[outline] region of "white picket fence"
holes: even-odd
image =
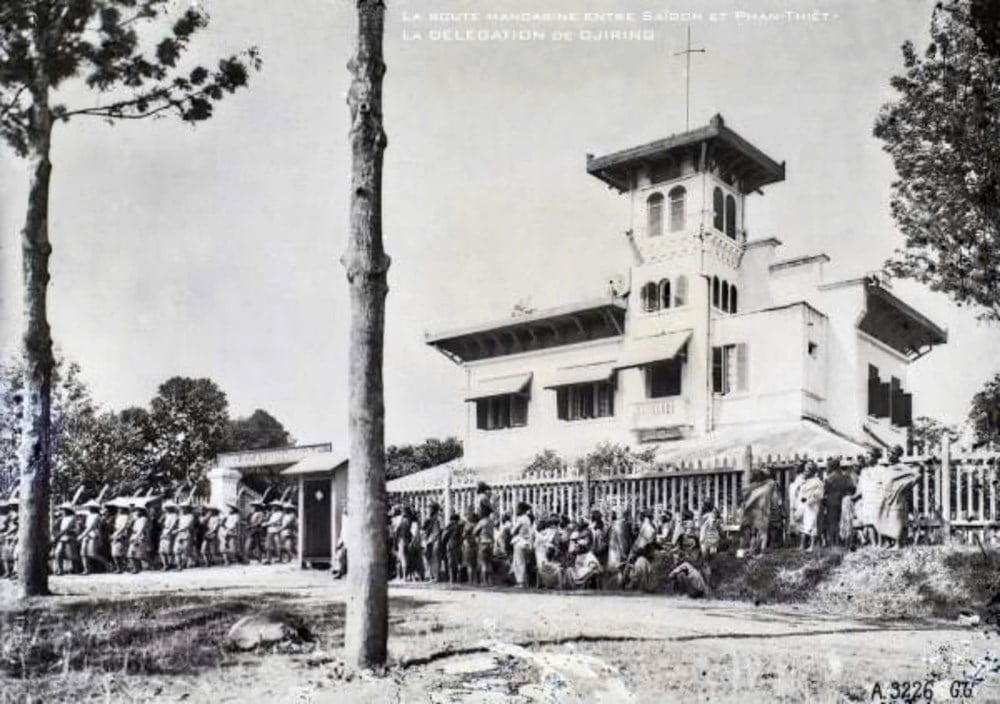
[[[584,515],[591,510],[627,509],[633,512],[646,508],[678,512],[686,507],[696,513],[707,499],[719,508],[724,524],[738,524],[743,488],[749,480],[751,467],[744,458],[734,458],[707,463],[693,462],[669,468],[638,464],[625,471],[587,476],[570,466],[532,476],[526,472],[490,482],[495,510],[512,513],[520,500],[532,505],[536,514],[547,513],[574,516]],[[921,478],[913,487],[911,503],[912,525],[923,527],[946,540],[956,533],[968,538],[975,533],[989,543],[993,527],[999,529],[997,480],[1000,452],[955,452],[947,444],[930,453],[904,456],[903,463],[920,466]],[[431,501],[439,504],[447,514],[464,511],[475,502],[476,477],[468,472],[449,476],[444,484],[390,492],[390,502],[411,505],[421,516],[426,514]],[[761,469],[777,480],[787,503],[787,489],[797,465],[806,458],[824,466],[828,458],[793,455],[753,458],[752,469]],[[852,467],[856,458],[841,459],[844,467]]]

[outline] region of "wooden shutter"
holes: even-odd
[[[890,409],[890,382],[879,382],[878,405],[876,411],[876,417],[883,418],[889,417]]]
[[[868,381],[868,407],[867,411],[868,415],[878,417],[880,404],[879,405],[881,383],[876,371],[874,376],[870,375]]]
[[[487,427],[488,399],[480,399],[475,402],[477,419],[476,424],[477,429],[485,430]]]
[[[568,420],[568,387],[560,387],[556,389],[557,397],[557,417],[561,420]]]
[[[515,427],[519,427],[527,425],[528,402],[528,398],[522,395],[516,395],[511,397],[511,425]]]
[[[714,393],[723,393],[723,355],[722,348],[718,347],[714,347],[712,353],[712,389]]]
[[[746,343],[741,343],[736,345],[736,390],[745,391],[749,389],[748,378],[748,347]]]
[[[713,194],[713,227],[720,232],[724,232],[724,196],[721,188],[715,187]]]

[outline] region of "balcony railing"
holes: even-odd
[[[682,397],[667,397],[653,399],[632,404],[632,420],[634,428],[640,429],[666,427],[689,424],[689,400]]]

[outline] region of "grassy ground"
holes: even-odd
[[[978,667],[989,675],[997,666],[987,632],[950,625],[962,609],[981,609],[993,592],[995,570],[979,551],[923,548],[916,550],[780,552],[745,561],[722,555],[714,565],[715,601],[636,595],[526,593],[504,587],[486,590],[421,586],[392,589],[390,639],[394,665],[381,678],[358,675],[340,663],[346,586],[323,576],[286,567],[191,571],[182,575],[108,576],[55,580],[65,595],[24,605],[0,599],[0,702],[171,701],[239,702],[332,701],[623,701],[870,701],[873,684],[906,678],[941,683]],[[232,652],[223,647],[225,633],[239,617],[279,608],[308,624],[315,638],[306,643],[247,653]],[[1000,688],[988,681],[979,688],[976,701],[1000,701]]]

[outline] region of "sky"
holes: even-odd
[[[386,442],[400,443],[464,433],[463,371],[424,342],[424,333],[506,316],[519,300],[540,308],[603,295],[608,279],[626,268],[627,201],[584,172],[586,153],[605,153],[684,131],[685,103],[684,41],[690,23],[693,45],[707,50],[692,57],[690,115],[693,128],[720,112],[728,125],[787,167],[787,179],[749,200],[747,222],[751,237],[775,236],[783,242],[779,257],[825,252],[832,258],[826,273],[833,279],[874,271],[901,242],[888,210],[893,166],[871,134],[878,108],[892,97],[888,78],[901,68],[900,45],[906,38],[925,45],[932,0],[753,1],[705,0],[663,6],[623,0],[403,0],[389,3],[386,25],[384,235],[390,257],[385,358]],[[57,125],[52,156],[50,321],[59,350],[79,363],[97,401],[111,409],[148,404],[159,384],[175,374],[211,378],[227,393],[233,416],[264,408],[282,421],[300,443],[325,442],[346,447],[348,288],[339,259],[346,245],[350,163],[346,94],[354,28],[353,3],[324,0],[208,0],[212,23],[193,44],[191,56],[203,63],[256,44],[265,62],[248,89],[218,104],[215,118],[194,127],[169,119],[112,125],[91,119]],[[949,330],[950,341],[910,367],[915,413],[954,423],[965,418],[972,395],[995,373],[1000,332],[938,294],[898,281],[896,293]],[[27,177],[24,164],[5,149],[0,166],[0,345],[9,353],[17,344],[20,305],[18,235],[24,219]],[[576,13],[574,19],[489,20],[486,13]],[[530,39],[478,38],[480,30],[529,32]],[[102,97],[68,89],[62,97],[72,105],[93,103]],[[606,30],[638,31],[640,39],[614,39]]]

